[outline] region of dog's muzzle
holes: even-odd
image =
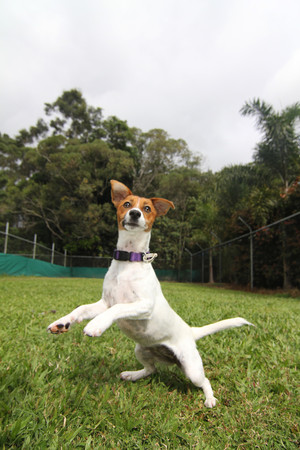
[[[137,209],[133,209],[129,211],[129,215],[131,220],[135,222],[136,221],[138,221],[141,216],[141,212]]]
[[[129,227],[130,232],[134,230],[132,229],[138,228],[145,229],[145,221],[141,211],[138,209],[134,208],[129,211],[126,215],[122,223],[123,227]]]

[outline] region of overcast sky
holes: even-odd
[[[0,62],[0,132],[14,136],[20,129],[34,125],[43,114],[44,103],[54,101],[65,90],[79,88],[90,105],[103,107],[104,116],[114,115],[145,131],[155,128],[163,128],[173,137],[185,139],[191,150],[204,156],[204,168],[216,171],[227,165],[250,162],[255,144],[261,138],[255,128],[253,119],[242,117],[239,111],[246,100],[258,97],[270,103],[279,110],[300,100],[300,0],[75,0],[0,0]]]

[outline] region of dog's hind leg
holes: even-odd
[[[134,381],[144,378],[150,375],[156,371],[154,363],[154,359],[150,352],[139,344],[137,344],[135,349],[135,353],[138,360],[144,367],[143,369],[136,371],[126,371],[121,373],[120,376],[123,380]]]
[[[194,348],[188,348],[188,351],[185,350],[183,358],[180,359],[181,364],[181,368],[184,373],[192,382],[196,386],[202,388],[205,396],[205,406],[211,408],[215,406],[216,402],[211,385],[209,381],[205,376],[202,360],[198,351],[196,347]]]

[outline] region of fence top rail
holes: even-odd
[[[18,239],[24,242],[26,242],[30,244],[33,244],[34,242],[24,238],[8,233],[0,231],[0,234],[11,237]]]
[[[37,242],[31,241],[29,240],[13,234],[0,231],[0,234],[6,236],[17,239],[21,241],[25,242],[32,245],[36,245],[37,246],[45,249],[51,252],[53,250],[45,246],[44,245]],[[64,256],[63,254],[55,250],[54,251],[54,252],[60,255]]]
[[[202,249],[190,255],[194,256],[216,249],[223,247],[232,243],[243,239],[247,237],[252,236],[263,230],[270,228],[280,223],[291,219],[299,215],[300,211],[278,220],[270,224],[264,226],[252,231],[253,232],[248,232],[229,240],[224,242],[221,242],[213,246]],[[40,243],[31,241],[27,239],[5,232],[0,231],[0,235],[8,236],[33,245],[40,247],[58,255],[65,256],[64,254],[55,250],[49,248]],[[109,257],[94,256],[76,255],[68,255],[69,257],[74,258],[83,258],[108,259],[112,259]]]
[[[253,232],[248,232],[244,234],[227,241],[219,243],[214,246],[210,247],[205,248],[207,249],[200,250],[193,254],[193,256],[207,252],[207,251],[216,249],[230,244],[239,240],[241,240],[247,237],[252,236],[263,230],[265,230],[282,222],[286,221],[295,217],[300,214],[300,210],[298,212],[269,224],[252,231]]]

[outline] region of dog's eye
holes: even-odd
[[[150,213],[151,212],[151,208],[149,206],[145,206],[144,209],[145,212]]]
[[[130,203],[131,202],[125,202],[123,205],[124,208],[129,208],[131,206]]]

